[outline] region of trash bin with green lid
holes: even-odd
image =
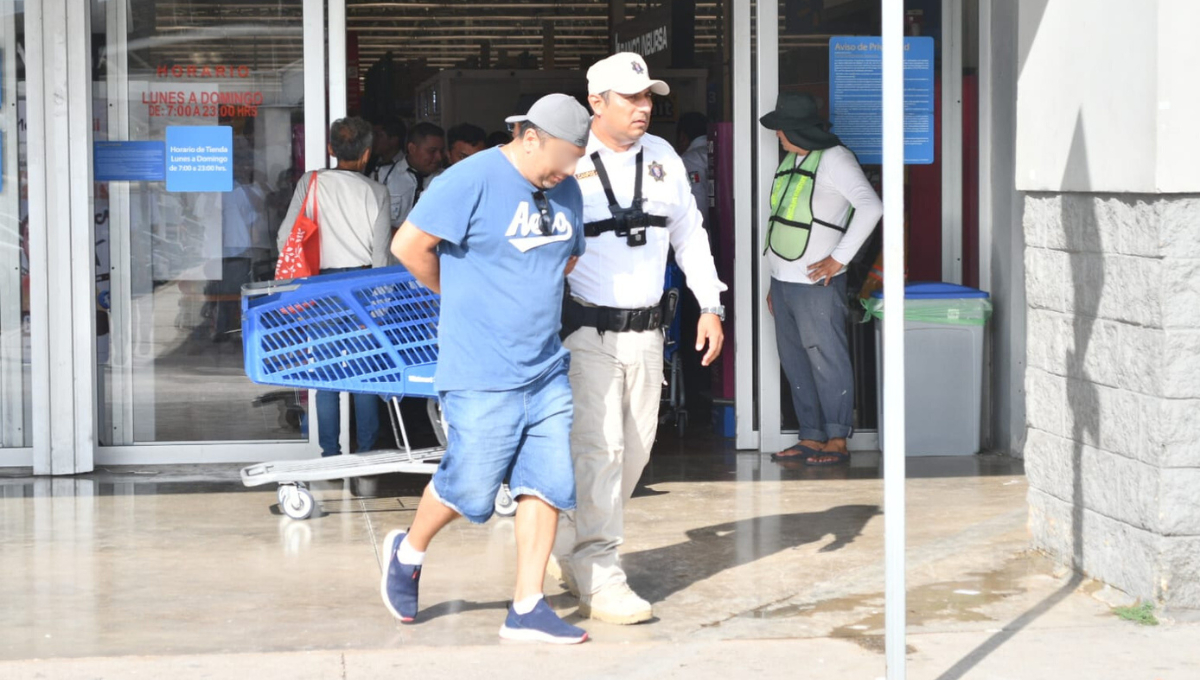
[[[988,292],[949,283],[913,283],[905,287],[905,374],[906,450],[908,456],[954,456],[975,454],[981,450],[981,432],[985,327],[993,309]],[[882,411],[883,378],[882,341],[882,319],[884,308],[882,290],[865,301],[866,319],[876,318],[877,383],[880,443],[882,449],[884,422]]]

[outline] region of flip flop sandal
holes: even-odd
[[[829,452],[822,451],[813,456],[809,456],[804,459],[804,464],[808,466],[821,467],[825,467],[838,466],[846,464],[850,461],[850,457],[849,453]],[[829,457],[834,460],[821,461],[813,460],[818,457]]]
[[[811,456],[824,454],[824,452],[799,443],[781,452],[771,454],[771,460],[775,461],[786,460],[784,461],[797,460],[802,460],[806,462]]]

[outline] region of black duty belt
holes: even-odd
[[[638,309],[626,309],[586,306],[569,297],[564,301],[563,318],[563,331],[566,336],[583,327],[594,328],[601,332],[639,332],[661,329],[674,318],[674,310],[678,297],[678,292],[673,290],[664,296],[659,305]]]
[[[609,176],[598,152],[594,152],[591,156],[596,172],[607,197],[612,218],[591,222],[585,224],[585,237],[595,237],[610,231],[615,232],[617,236],[626,238],[629,246],[644,246],[647,242],[646,229],[653,227],[667,227],[667,217],[649,214],[643,211],[643,170],[644,150],[639,150],[636,157],[636,170],[633,202],[629,208],[621,207],[616,199]]]

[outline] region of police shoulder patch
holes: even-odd
[[[664,166],[656,161],[650,163],[648,169],[649,174],[656,182],[663,182],[666,177],[666,172]]]

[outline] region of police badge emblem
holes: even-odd
[[[649,174],[655,181],[662,182],[665,180],[666,174],[664,166],[657,162],[651,162],[648,169]]]

